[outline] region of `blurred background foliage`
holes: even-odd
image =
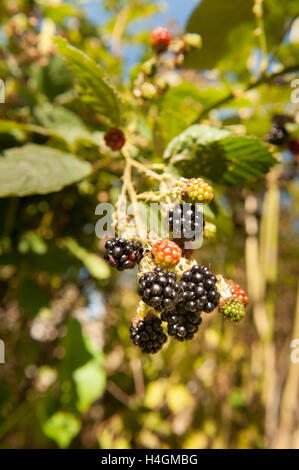
[[[238,327],[226,322],[215,312],[206,319],[197,338],[189,344],[172,342],[157,357],[142,357],[129,340],[128,326],[138,304],[135,273],[118,276],[102,261],[103,243],[94,234],[96,204],[107,201],[115,202],[120,190],[123,161],[119,153],[111,153],[103,143],[103,134],[111,125],[103,117],[122,122],[138,144],[140,161],[160,163],[167,143],[193,123],[224,127],[239,136],[247,134],[262,139],[270,128],[273,115],[281,112],[293,115],[289,130],[294,137],[299,136],[297,109],[290,103],[291,81],[299,70],[298,1],[210,0],[160,3],[143,0],[61,1],[3,0],[1,6],[0,41],[0,76],[5,84],[5,103],[0,104],[0,303],[0,337],[6,345],[6,364],[0,364],[0,443],[2,448],[70,447],[75,448],[299,448],[299,413],[298,409],[299,365],[290,363],[290,340],[299,337],[299,307],[296,301],[298,266],[298,160],[287,150],[273,153],[279,163],[262,179],[232,186],[217,175],[217,161],[208,174],[216,193],[218,238],[205,242],[198,259],[239,282],[250,291],[251,305],[246,318]],[[174,35],[186,31],[202,34],[203,48],[190,54],[180,69],[160,71],[170,88],[155,100],[141,101],[132,93],[141,62],[150,57],[149,29],[163,21]],[[56,51],[54,37],[57,33],[101,65],[122,97],[126,110],[117,109],[121,102],[109,92],[116,105],[105,112],[87,99],[84,73],[81,69],[81,90],[75,89],[74,71]],[[147,178],[136,175],[136,185],[142,190],[154,187]],[[92,84],[94,97],[103,84],[100,79]],[[262,3],[264,13],[261,17],[252,10]]]

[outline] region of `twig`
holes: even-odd
[[[256,36],[259,38],[260,48],[262,52],[261,66],[260,68],[261,76],[263,76],[267,69],[268,65],[267,51],[267,47],[264,22],[263,8],[263,4],[264,0],[254,0],[253,12],[256,18],[257,28],[256,32]]]
[[[295,72],[299,70],[299,64],[287,67],[280,71],[272,74],[268,76],[264,76],[252,83],[248,84],[243,93],[245,93],[262,85],[270,82],[276,78],[289,73]],[[236,94],[232,91],[225,97],[217,101],[213,104],[209,106],[199,113],[199,114],[193,122],[193,125],[199,121],[204,117],[211,111],[219,107],[236,98]]]

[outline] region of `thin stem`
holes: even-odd
[[[131,165],[135,167],[139,172],[142,172],[150,178],[155,179],[159,181],[160,181],[165,177],[162,175],[160,175],[155,172],[151,170],[141,163],[129,157]]]
[[[142,222],[139,209],[138,204],[137,196],[132,182],[132,163],[133,159],[131,157],[127,146],[125,146],[122,151],[123,155],[125,158],[125,168],[124,172],[123,181],[124,181],[122,191],[122,195],[125,195],[127,191],[133,206],[134,216],[136,223],[137,234],[140,234],[142,226]]]
[[[261,67],[260,66],[261,76],[263,76],[267,69],[268,65],[268,56],[266,39],[264,22],[263,7],[263,0],[255,0],[253,8],[253,12],[256,18],[257,27],[256,34],[259,40],[260,48],[262,52]]]
[[[248,84],[244,90],[244,94],[249,91],[263,84],[271,82],[272,80],[285,74],[295,72],[299,70],[299,64],[287,67],[280,71],[272,74],[268,76],[264,76],[252,83]],[[232,91],[225,97],[204,109],[205,110],[201,111],[193,123],[194,124],[201,120],[204,117],[211,111],[223,105],[232,100],[236,97],[234,92]]]

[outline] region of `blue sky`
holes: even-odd
[[[164,4],[164,11],[153,16],[150,20],[146,22],[151,27],[154,25],[166,24],[170,20],[174,20],[179,27],[183,28],[190,14],[196,5],[200,3],[199,0],[152,0],[155,2]],[[99,1],[91,1],[85,3],[84,8],[88,15],[90,19],[98,23],[105,20],[105,16]]]
[[[163,5],[163,10],[156,14],[146,18],[144,21],[140,20],[136,21],[133,26],[134,30],[137,31],[140,29],[146,29],[150,30],[159,25],[163,26],[172,22],[181,29],[183,30],[189,17],[194,8],[200,3],[200,0],[152,0],[155,2]],[[101,6],[101,1],[92,1],[84,3],[84,8],[90,20],[98,24],[104,23],[109,15]],[[132,45],[123,49],[123,55],[125,59],[125,75],[127,75],[128,71],[138,62],[142,51],[139,46]]]

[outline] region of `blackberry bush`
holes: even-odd
[[[140,261],[143,255],[143,249],[141,241],[131,240],[127,240],[123,238],[115,238],[106,241],[105,245],[106,251],[104,254],[104,259],[112,266],[116,268],[121,271],[128,269],[133,269]]]
[[[179,301],[180,285],[177,281],[177,276],[175,273],[166,271],[160,267],[156,267],[153,272],[145,272],[139,279],[138,293],[146,304],[154,308],[157,312],[161,312],[164,310],[172,310],[177,302]]]
[[[163,345],[167,340],[167,336],[164,334],[161,322],[159,318],[153,315],[148,315],[143,318],[139,316],[135,317],[132,321],[130,327],[130,337],[135,345],[139,347],[143,353],[152,354],[156,353],[161,349]]]

